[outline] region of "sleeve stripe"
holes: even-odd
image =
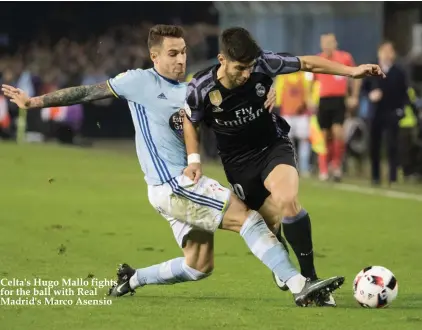
[[[114,96],[119,99],[120,98],[116,92],[115,92],[110,83],[108,79],[107,81],[107,85]]]

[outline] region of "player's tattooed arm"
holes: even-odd
[[[103,82],[98,84],[73,87],[63,89],[37,97],[31,98],[28,105],[31,107],[39,107],[62,106],[70,105],[89,102],[102,99],[114,97],[111,91],[106,82]]]
[[[89,102],[109,98],[113,98],[114,96],[111,90],[108,86],[107,82],[103,82],[98,84],[72,87],[63,89],[37,97],[30,97],[23,91],[12,86],[4,85],[2,86],[2,90],[6,96],[10,98],[12,102],[17,104],[21,108],[25,109],[38,108],[42,108],[54,106],[63,106]]]

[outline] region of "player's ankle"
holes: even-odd
[[[288,280],[286,281],[286,285],[288,286],[290,291],[294,294],[300,293],[305,285],[306,281],[306,279],[303,275],[299,274],[296,274]]]
[[[135,272],[133,276],[129,279],[129,284],[130,288],[134,290],[135,289],[141,286],[138,279],[137,274],[137,272]]]

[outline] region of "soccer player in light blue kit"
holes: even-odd
[[[149,202],[169,222],[177,242],[182,249],[184,256],[145,268],[135,269],[126,264],[119,266],[117,284],[110,289],[109,294],[113,296],[121,296],[128,293],[133,293],[136,288],[151,284],[172,284],[182,282],[200,280],[209,276],[213,269],[213,233],[219,228],[239,233],[255,256],[288,285],[297,305],[306,306],[323,292],[337,289],[344,282],[344,277],[333,277],[326,280],[311,281],[302,276],[292,264],[285,249],[269,229],[260,214],[247,208],[231,191],[214,180],[203,176],[196,183],[182,173],[190,162],[199,163],[199,155],[192,155],[187,159],[183,136],[183,108],[185,104],[186,84],[180,83],[185,75],[186,57],[186,49],[182,28],[175,26],[158,25],[152,28],[149,33],[148,44],[154,68],[146,70],[130,70],[102,83],[95,85],[74,87],[61,90],[38,97],[30,98],[22,91],[11,86],[3,85],[2,92],[20,107],[26,109],[37,107],[62,106],[113,97],[124,99],[128,102],[136,132],[136,150],[148,187]]]

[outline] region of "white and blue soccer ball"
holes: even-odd
[[[381,308],[386,307],[391,304],[393,300],[397,297],[398,291],[398,283],[396,278],[390,270],[381,266],[369,266],[360,271],[355,278],[353,284],[353,291],[354,297],[361,306],[367,308]]]

